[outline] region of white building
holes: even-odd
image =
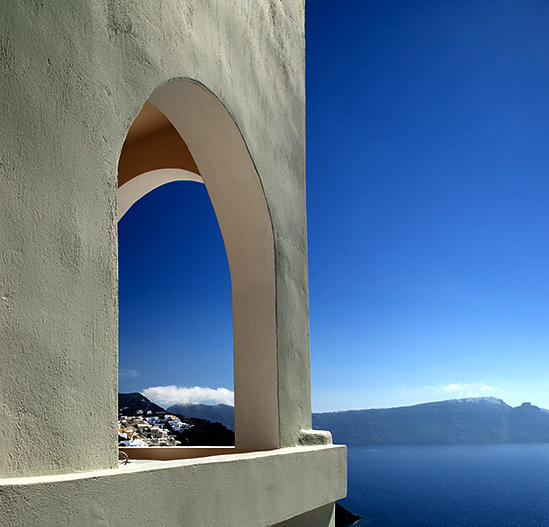
[[[62,1],[7,0],[0,3],[0,258],[0,421],[5,424],[0,431],[0,524],[12,527],[113,525],[118,521],[121,504],[139,503],[139,507],[124,506],[125,522],[138,527],[156,523],[191,526],[286,527],[333,525],[333,503],[346,494],[346,448],[332,445],[329,434],[311,430],[305,177],[304,1],[300,0],[96,0]],[[118,467],[117,424],[117,219],[138,199],[159,185],[176,180],[191,180],[205,183],[218,219],[229,259],[233,296],[236,446],[219,448],[162,447],[132,448],[132,454],[149,461]]]

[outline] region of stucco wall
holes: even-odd
[[[140,526],[163,525],[209,527],[264,527],[284,522],[279,527],[333,527],[333,502],[346,494],[346,469],[345,448],[340,446],[322,446],[281,449],[269,452],[221,456],[192,460],[160,461],[91,473],[0,480],[0,525],[14,527],[90,527],[124,525]]]
[[[116,168],[124,137],[135,115],[154,90],[172,78],[185,77],[199,80],[221,100],[236,121],[257,167],[273,223],[275,244],[280,446],[297,445],[300,428],[310,428],[304,154],[304,25],[302,1],[147,0],[37,1],[0,2],[0,197],[0,476],[20,476],[111,468],[117,463],[113,432],[116,425],[117,359]]]

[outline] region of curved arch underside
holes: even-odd
[[[165,184],[177,181],[191,181],[204,183],[201,176],[193,172],[187,170],[176,168],[167,168],[163,169],[157,169],[142,173],[135,176],[119,187],[118,196],[118,202],[117,221],[119,221],[131,207],[136,202],[154,189]]]
[[[118,219],[139,199],[155,188],[168,182],[182,180],[203,181],[212,202],[224,240],[231,276],[233,303],[234,374],[235,394],[235,442],[238,449],[269,449],[279,447],[279,430],[276,347],[275,286],[274,243],[272,225],[260,180],[245,143],[230,114],[218,99],[200,83],[186,79],[175,79],[154,91],[148,103],[160,111],[169,123],[154,115],[155,110],[147,107],[151,120],[148,126],[154,143],[159,137],[170,137],[172,147],[178,150],[156,158],[158,147],[149,149],[146,129],[137,127],[130,130],[135,156],[143,156],[143,152],[153,152],[140,165],[125,143],[123,151],[124,171],[119,170]],[[174,140],[170,127],[176,130],[183,147]]]

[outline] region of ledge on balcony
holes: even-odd
[[[223,454],[207,457],[130,464],[119,468],[92,472],[8,479],[0,480],[0,525],[19,527],[31,525],[103,525],[106,519],[119,516],[127,524],[206,525],[238,525],[242,527],[264,527],[273,525],[329,504],[346,496],[346,450],[344,446],[327,445],[289,448],[259,452]]]
[[[202,447],[192,446],[172,446],[170,447],[119,447],[119,451],[125,453],[129,459],[146,460],[167,460],[188,459],[233,454],[239,454],[251,452],[249,449],[239,449],[233,446],[206,446]]]

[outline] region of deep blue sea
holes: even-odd
[[[377,447],[348,447],[348,497],[340,503],[363,517],[357,527],[549,527],[549,444],[507,445],[476,445]]]

